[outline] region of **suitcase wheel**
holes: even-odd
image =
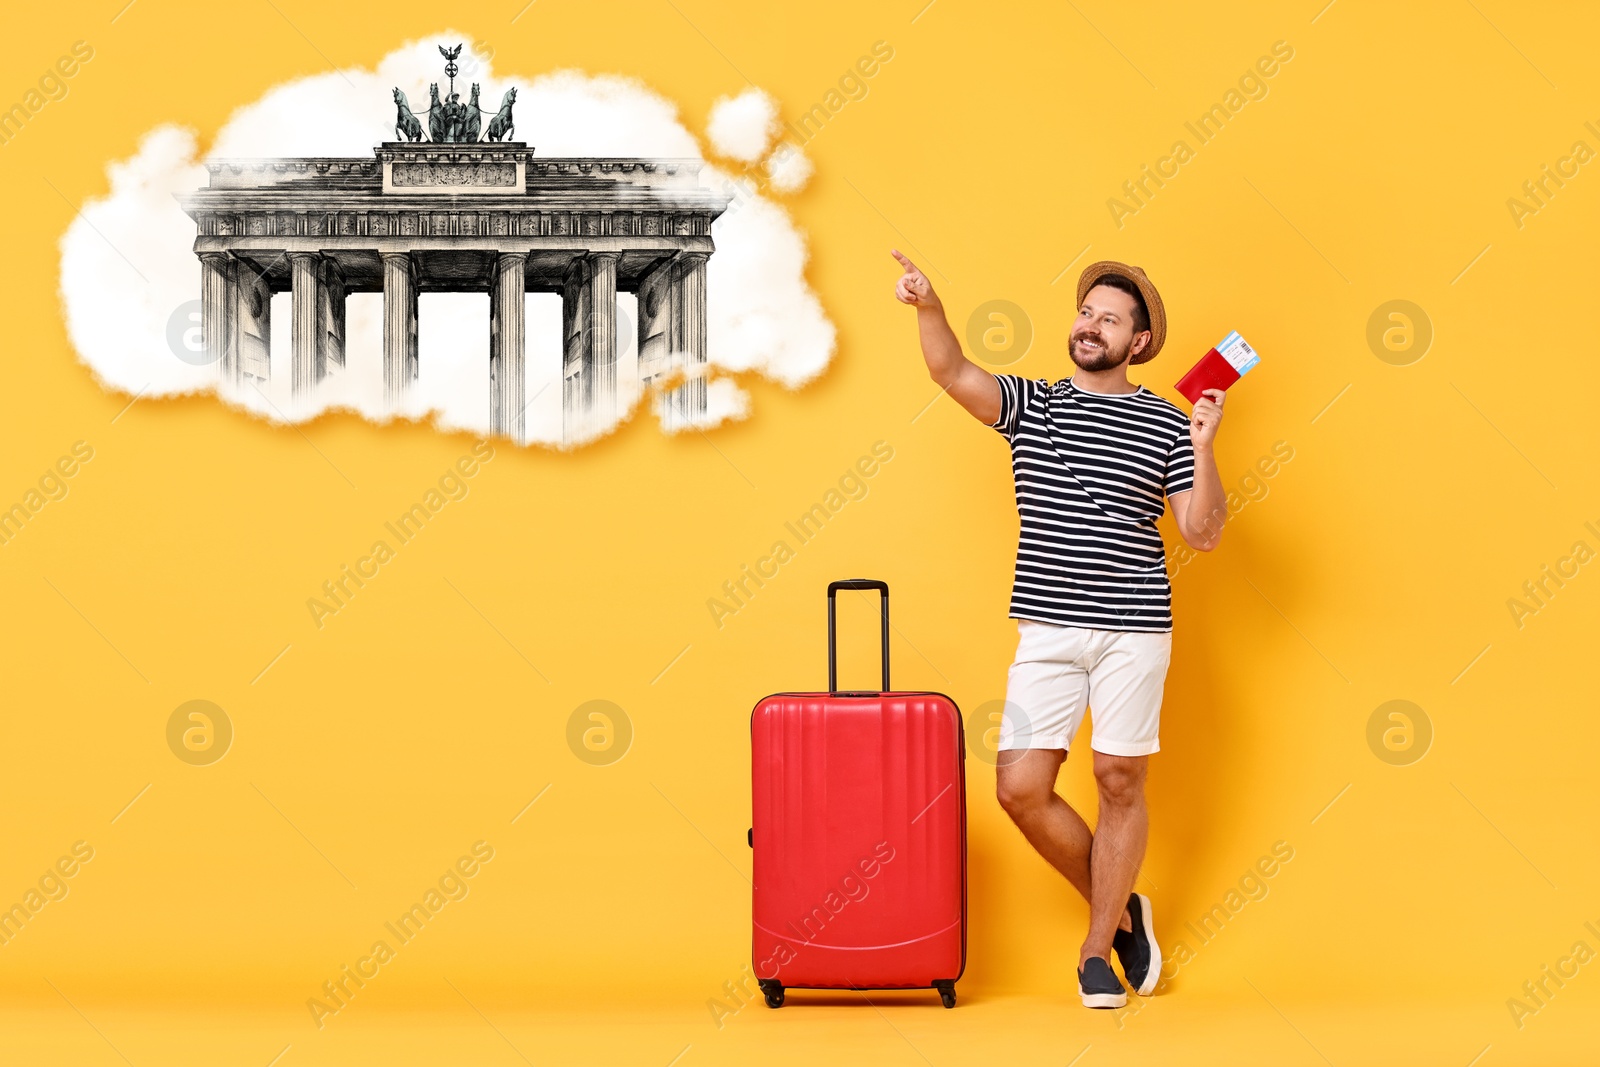
[[[944,1008],[951,1009],[956,1005],[955,981],[942,981],[935,983],[935,988],[939,991]]]
[[[768,1007],[774,1009],[780,1008],[784,1002],[784,989],[781,983],[776,980],[760,979],[758,985],[764,995],[765,1001]]]

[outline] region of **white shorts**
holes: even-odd
[[[1120,631],[1079,628],[1018,619],[1019,641],[1015,661],[1010,669],[998,745],[999,750],[1042,749],[1068,750],[1088,708],[1093,707],[1091,749],[1118,756],[1140,756],[1158,752],[1159,714],[1171,652],[1171,632]]]

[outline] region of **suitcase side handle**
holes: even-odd
[[[830,693],[838,692],[837,679],[836,596],[837,590],[877,590],[881,595],[881,638],[882,692],[890,692],[889,627],[889,590],[886,582],[873,579],[848,579],[830,582],[827,589],[828,607],[828,689]]]

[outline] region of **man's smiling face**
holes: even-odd
[[[1088,371],[1100,371],[1113,369],[1147,346],[1150,340],[1148,329],[1135,334],[1134,318],[1137,308],[1136,300],[1132,295],[1106,285],[1095,285],[1086,295],[1069,339],[1069,356],[1079,368]]]

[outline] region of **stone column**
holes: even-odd
[[[226,252],[200,252],[199,256],[202,268],[201,300],[201,327],[204,352],[209,361],[218,363],[221,380],[230,385],[240,384],[241,372],[235,340],[237,300],[236,264],[231,254]]]
[[[575,440],[587,434],[594,397],[593,367],[590,359],[593,287],[590,283],[592,265],[585,255],[576,255],[569,262],[562,282],[563,320],[563,387],[562,412],[564,440]]]
[[[669,395],[669,409],[687,421],[698,422],[703,418],[707,407],[707,382],[703,374],[707,358],[707,291],[706,270],[709,254],[700,252],[682,252],[678,254],[676,275],[677,291],[674,303],[676,345],[687,381]]]
[[[570,440],[584,435],[615,417],[619,396],[616,315],[618,252],[591,253],[572,258],[563,280],[564,363],[563,404],[564,437]]]
[[[410,253],[382,253],[384,287],[383,370],[386,404],[391,408],[399,407],[419,373],[418,340],[418,300],[415,263]]]
[[[319,295],[323,375],[333,366],[344,367],[346,343],[345,335],[347,291],[342,268],[334,257],[323,255],[322,260],[322,278]]]
[[[707,360],[707,296],[706,267],[709,253],[682,250],[655,268],[639,284],[639,363],[641,379],[647,386],[659,378],[682,374],[682,383],[660,395],[659,407],[664,428],[676,428],[700,421],[706,410],[706,382],[702,374]]]
[[[240,382],[252,379],[264,383],[270,380],[271,314],[271,290],[266,280],[248,260],[238,260],[235,265],[236,290],[234,343],[236,347]]]
[[[643,386],[648,387],[658,378],[671,372],[673,365],[671,346],[674,342],[669,331],[675,316],[673,306],[676,294],[673,261],[669,260],[643,277],[636,291],[638,314],[637,330],[639,374]]]
[[[608,423],[615,417],[618,400],[618,364],[616,318],[618,253],[591,253],[586,258],[590,261],[589,280],[589,325],[587,360],[592,371],[590,426]]]
[[[317,253],[289,252],[292,300],[292,333],[291,356],[292,393],[297,399],[308,395],[326,374],[321,324],[323,275],[322,257]]]
[[[490,411],[492,432],[508,436],[519,445],[525,441],[525,310],[526,288],[525,275],[526,253],[500,253],[495,262],[490,290],[491,331],[490,336]]]
[[[327,375],[330,365],[344,366],[345,360],[345,324],[346,290],[342,271],[334,260],[319,253],[289,252],[292,299],[292,334],[291,357],[293,397],[305,397]]]

